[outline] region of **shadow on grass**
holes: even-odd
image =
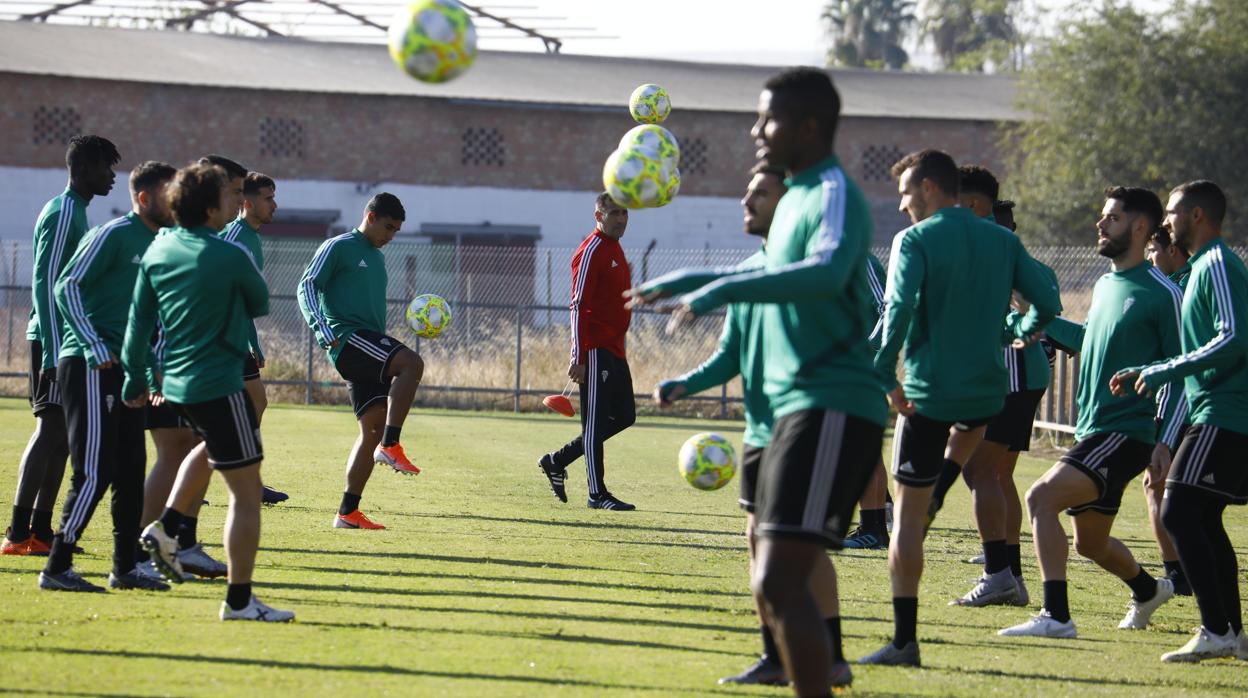
[[[1108,686],[1131,686],[1145,689],[1150,693],[1165,685],[1178,689],[1190,690],[1194,688],[1212,688],[1230,691],[1241,692],[1245,689],[1243,683],[1203,682],[1196,683],[1179,679],[1169,682],[1153,680],[1134,680],[1121,676],[1098,678],[1042,674],[1001,669],[975,669],[962,666],[934,666],[925,664],[923,668],[930,671],[947,672],[1023,680]],[[1185,672],[1185,676],[1190,677],[1190,673]]]
[[[617,531],[639,531],[680,534],[692,534],[740,538],[744,540],[743,532],[651,526],[642,526],[614,523],[603,523],[580,521],[560,521],[545,519],[488,516],[473,514],[429,514],[396,512],[396,515],[420,518],[443,519],[458,519],[489,522],[527,524],[567,527],[582,529],[599,529]],[[740,546],[744,549],[744,542]]]

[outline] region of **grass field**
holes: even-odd
[[[739,424],[646,420],[608,444],[607,482],[637,513],[598,512],[584,509],[584,476],[570,478],[571,503],[563,506],[551,497],[534,459],[573,434],[573,422],[557,417],[420,411],[407,424],[404,441],[425,471],[415,479],[378,471],[365,495],[364,510],[390,528],[374,533],[330,529],[354,424],[346,408],[273,407],[265,419],[266,481],[292,494],[291,501],[265,511],[256,593],[275,606],[297,610],[293,625],[225,624],[215,619],[225,582],[193,581],[164,594],[67,595],[37,591],[38,559],[0,557],[0,694],[85,696],[380,695],[551,696],[578,695],[789,695],[785,689],[722,689],[714,681],[752,662],[759,644],[747,583],[735,482],[717,493],[695,492],[675,474],[674,454],[687,435],[707,427],[739,435]],[[994,631],[1029,614],[1018,608],[962,609],[945,603],[968,588],[978,569],[961,561],[977,551],[965,490],[959,488],[931,534],[919,613],[924,669],[856,668],[855,695],[1104,695],[1245,694],[1248,663],[1226,660],[1194,666],[1161,665],[1157,655],[1184,643],[1199,619],[1193,601],[1181,598],[1158,611],[1153,629],[1136,633],[1115,630],[1128,599],[1126,587],[1087,562],[1071,561],[1071,603],[1081,638],[1061,641],[1007,641]],[[838,554],[847,654],[855,658],[877,648],[891,632],[891,607],[883,552]],[[23,400],[4,399],[0,409],[0,498],[7,519],[17,460],[33,423]],[[1154,573],[1160,567],[1137,489],[1130,490],[1117,532]],[[101,584],[108,571],[112,535],[104,503],[82,542],[88,553],[77,559],[79,570]],[[227,495],[215,481],[199,530],[217,557]],[[1231,537],[1242,544],[1248,536],[1248,514],[1233,508]],[[1031,482],[1049,462],[1027,458],[1020,466],[1020,481]],[[1035,597],[1041,587],[1024,532],[1025,570]]]

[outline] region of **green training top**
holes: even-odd
[[[952,421],[990,417],[1001,411],[1009,385],[1001,348],[1003,318],[1007,316],[1012,289],[1017,289],[1033,305],[1019,324],[1028,335],[1044,327],[1061,309],[1058,289],[1010,230],[975,215],[969,208],[947,207],[895,235],[890,257],[883,341],[874,363],[889,390],[895,385],[895,367],[904,342],[905,393],[920,414],[933,420]]]
[[[1011,332],[1005,338],[1007,344],[1002,351],[1009,377],[1009,393],[1047,389],[1051,381],[1051,365],[1049,355],[1040,342],[1034,342],[1021,349],[1016,349],[1008,345],[1014,338]],[[1056,273],[1049,267],[1036,259],[1036,263],[1051,281],[1054,287],[1060,290]],[[1006,322],[1007,329],[1012,328],[1016,318],[1021,319],[1021,314],[1011,310]]]
[[[126,376],[122,397],[128,400],[140,396],[148,386],[145,368],[157,319],[163,328],[162,394],[176,404],[194,404],[226,397],[243,389],[242,371],[248,350],[248,320],[267,314],[269,307],[269,290],[250,254],[240,245],[222,240],[215,230],[205,227],[189,229],[177,227],[166,230],[151,243],[140,264],[122,351],[122,361]]]
[[[264,266],[264,257],[259,232],[247,223],[245,217],[240,215],[219,234],[225,240],[243,245],[251,255],[257,267],[263,272]],[[252,352],[258,356],[262,364],[265,359],[259,343],[258,334],[253,320],[251,324],[249,342]]]
[[[704,314],[727,303],[755,303],[761,316],[758,324],[764,364],[764,390],[776,420],[799,410],[822,409],[841,411],[883,426],[887,416],[887,407],[868,341],[875,319],[866,258],[872,229],[869,207],[859,188],[849,178],[833,155],[786,180],[789,189],[777,205],[765,250],[766,266],[763,270],[738,272],[724,276],[683,298],[696,314]]]
[[[42,370],[53,369],[58,362],[63,326],[55,301],[55,285],[63,269],[75,252],[83,235],[87,232],[86,200],[67,186],[64,192],[47,203],[36,222],[33,237],[32,307],[27,332],[27,340],[40,341],[42,349]]]
[[[1186,290],[1189,277],[1192,271],[1192,260],[1189,258],[1184,264],[1167,277],[1172,281],[1182,290]]]
[[[1164,274],[1146,261],[1130,269],[1106,273],[1096,283],[1086,321],[1083,325],[1061,318],[1054,320],[1047,329],[1049,337],[1064,348],[1078,352],[1080,356],[1076,401],[1078,412],[1075,437],[1080,440],[1097,433],[1116,432],[1146,443],[1157,443],[1156,405],[1152,399],[1135,395],[1116,397],[1110,392],[1110,378],[1120,371],[1176,355],[1180,350],[1179,316],[1182,293]],[[1164,416],[1163,433],[1169,429],[1181,400],[1171,400]]]
[[[157,234],[136,213],[132,212],[91,230],[82,240],[77,251],[68,263],[56,286],[57,306],[65,320],[61,356],[85,357],[89,366],[93,368],[104,362],[120,357],[136,280],[142,257]]]
[[[1182,306],[1182,355],[1168,354],[1170,359],[1152,363],[1141,373],[1147,385],[1154,390],[1170,381],[1183,379],[1192,424],[1206,424],[1248,435],[1248,333],[1248,268],[1220,237],[1205,245],[1191,257],[1191,273]]]
[[[301,279],[298,289],[299,304],[306,321],[313,330],[320,346],[326,349],[331,361],[335,364],[350,335],[362,329],[385,334],[386,323],[386,293],[388,280],[384,257],[381,250],[368,241],[357,228],[328,240],[319,247]],[[336,338],[338,346],[330,346]]]

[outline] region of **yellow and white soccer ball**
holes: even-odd
[[[430,339],[438,337],[450,324],[452,317],[451,309],[447,301],[438,295],[430,294],[423,294],[415,297],[409,305],[406,314],[406,319],[409,327],[413,333],[420,337]]]
[[[472,65],[477,55],[477,33],[468,11],[455,0],[417,0],[405,4],[396,14],[390,25],[388,33],[389,52],[395,63],[409,75],[425,82],[440,83],[457,77]]]
[[[667,204],[679,187],[679,172],[675,166],[669,166],[655,151],[643,148],[617,149],[605,162],[603,172],[603,186],[616,203],[629,209],[662,207]]]
[[[620,142],[618,148],[624,150],[636,148],[642,148],[656,152],[667,167],[678,167],[680,160],[680,146],[675,136],[667,129],[661,126],[652,124],[643,124],[630,129],[623,137]]]
[[[736,473],[736,461],[735,450],[732,445],[726,438],[714,433],[699,433],[689,438],[681,448],[678,459],[678,469],[688,483],[700,490],[716,490],[728,483]]]
[[[643,84],[635,89],[630,97],[629,104],[630,114],[635,121],[645,124],[656,124],[665,120],[671,112],[671,102],[669,93],[663,87],[653,84]]]

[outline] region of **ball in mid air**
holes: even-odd
[[[712,433],[699,433],[689,438],[681,448],[678,459],[678,469],[688,483],[700,490],[716,490],[728,483],[734,475],[736,470],[735,450],[730,442],[722,436]]]
[[[468,11],[455,0],[419,0],[405,4],[397,13],[389,26],[388,37],[389,52],[396,65],[413,77],[425,82],[440,83],[454,78],[466,71],[474,62],[477,54],[477,33]]]
[[[409,305],[406,314],[406,319],[409,327],[413,333],[420,337],[430,339],[438,337],[450,324],[452,317],[450,306],[442,297],[432,294],[422,294],[414,298]]]
[[[653,84],[643,84],[635,89],[630,97],[629,104],[630,114],[635,121],[645,124],[659,124],[667,118],[671,110],[671,102],[669,93],[663,87]]]

